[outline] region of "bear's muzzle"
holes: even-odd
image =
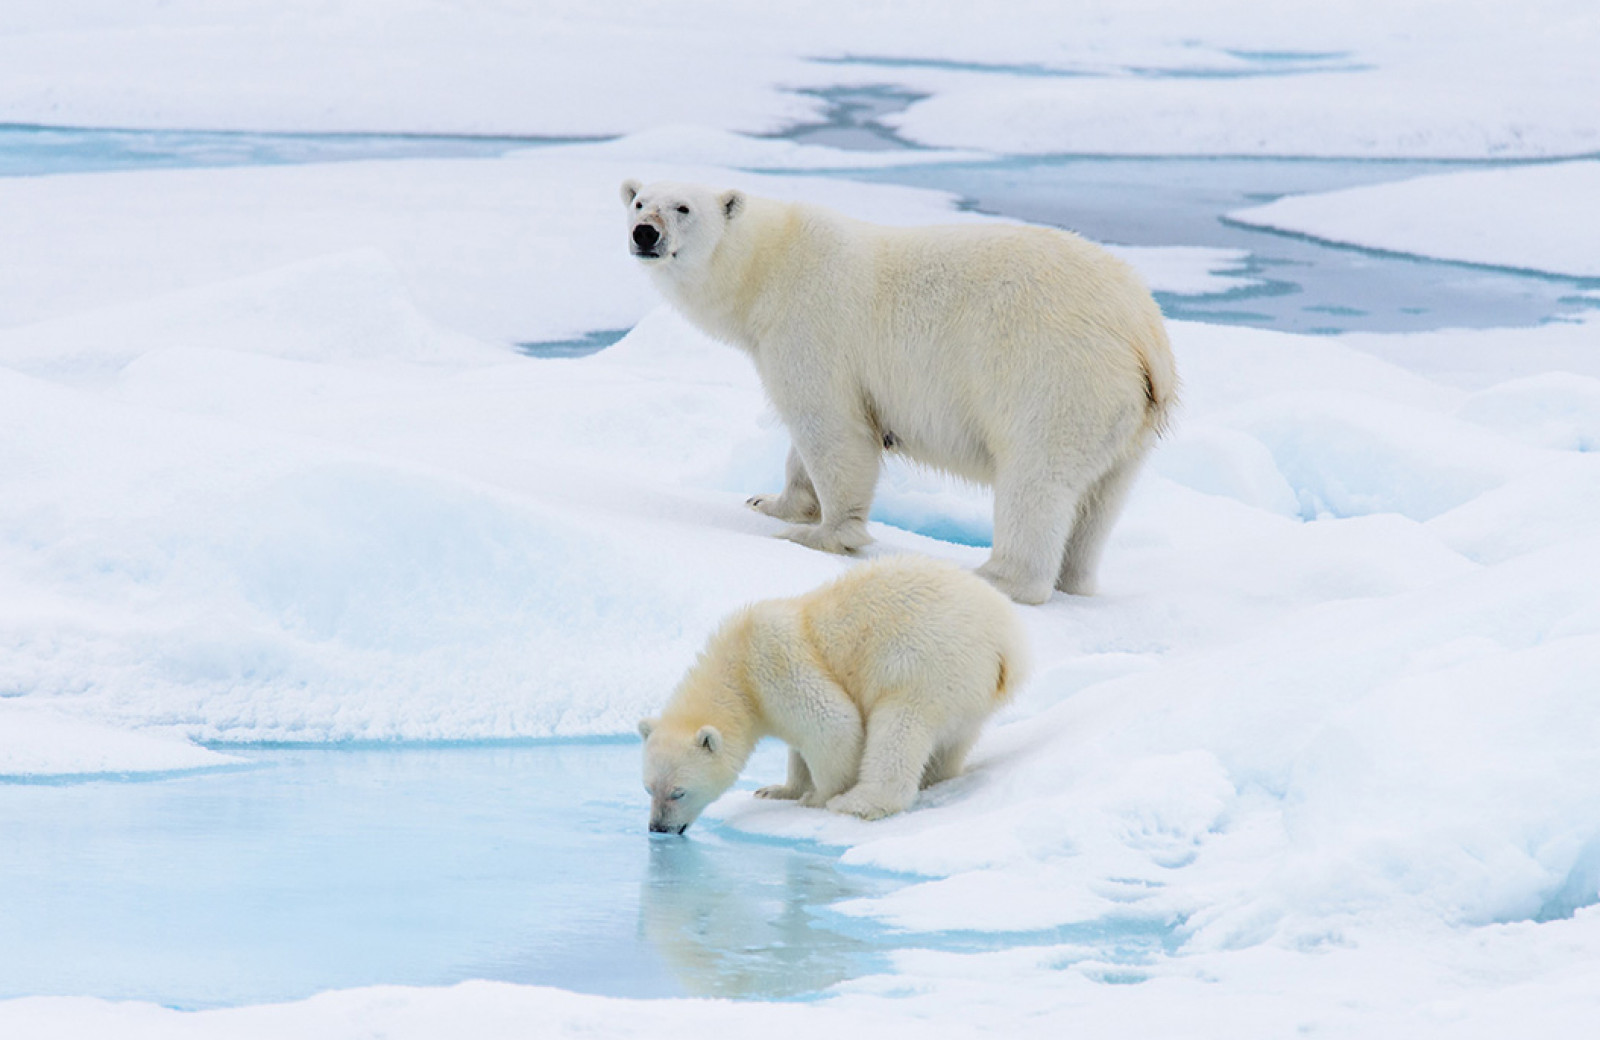
[[[635,225],[632,232],[633,252],[635,256],[643,258],[660,258],[657,249],[661,239],[660,231],[648,223],[640,223]]]

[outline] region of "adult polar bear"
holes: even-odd
[[[1019,603],[1042,603],[1054,587],[1070,593],[1091,593],[1097,560],[1136,471],[1174,406],[1177,377],[1160,310],[1136,274],[1106,251],[1068,232],[1010,224],[883,228],[813,206],[781,202],[698,185],[628,181],[622,185],[633,255],[645,263],[662,293],[698,327],[751,353],[767,393],[789,430],[792,444],[783,493],[748,500],[759,511],[795,524],[783,536],[813,548],[846,553],[870,543],[866,523],[885,448],[995,489],[994,549],[979,573]]]

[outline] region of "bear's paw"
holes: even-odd
[[[852,815],[868,821],[880,819],[896,814],[903,808],[896,804],[889,804],[883,799],[875,797],[873,793],[863,791],[858,787],[827,801],[826,808],[830,811],[846,815]]]
[[[850,520],[835,526],[791,526],[783,530],[779,536],[812,549],[837,554],[850,554],[872,543],[873,539],[867,532],[864,522],[857,520]]]

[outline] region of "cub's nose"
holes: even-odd
[[[642,223],[633,227],[632,238],[634,243],[640,250],[653,250],[660,238],[659,232],[649,224]]]

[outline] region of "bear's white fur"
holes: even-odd
[[[645,785],[652,798],[650,830],[679,834],[737,779],[755,745],[764,736],[777,736],[790,746],[787,781],[758,791],[759,797],[789,799],[873,820],[908,808],[919,789],[956,775],[983,722],[1020,682],[1025,643],[1010,603],[990,586],[950,563],[915,557],[892,557],[859,565],[835,581],[798,598],[763,601],[734,614],[719,627],[658,718],[643,720]]]
[[[659,183],[645,187],[630,179],[621,190],[629,214],[630,246],[665,296],[702,330],[748,351],[792,439],[783,493],[751,497],[752,508],[792,523],[783,536],[817,549],[847,553],[870,542],[866,524],[884,449],[995,489],[994,549],[979,573],[1021,603],[1043,603],[1054,589],[1087,594],[1106,538],[1139,466],[1174,406],[1177,377],[1160,310],[1136,274],[1106,251],[1068,232],[1012,224],[882,228],[814,206],[775,201],[691,184]]]

